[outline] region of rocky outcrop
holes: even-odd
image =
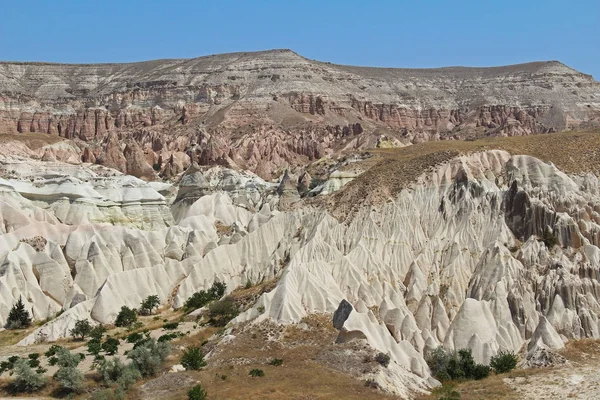
[[[330,313],[339,332],[337,342],[366,341],[375,351],[390,354],[390,367],[374,378],[385,390],[404,396],[435,384],[424,360],[427,352],[441,345],[451,349],[471,348],[476,362],[484,363],[501,350],[522,351],[531,366],[554,361],[553,353],[567,339],[600,338],[599,268],[600,181],[594,174],[569,175],[531,156],[493,150],[445,158],[384,202],[360,207],[355,216],[342,223],[316,205],[282,210],[281,204],[292,199],[297,179],[283,173],[280,182],[268,182],[251,173],[241,173],[221,166],[210,168],[193,163],[179,179],[176,197],[167,183],[147,182],[98,166],[60,165],[68,172],[59,177],[49,169],[34,174],[25,162],[8,167],[18,176],[0,182],[0,324],[4,321],[12,304],[21,296],[36,320],[44,319],[62,309],[66,312],[21,341],[22,345],[34,343],[41,334],[52,340],[67,335],[75,320],[85,318],[104,323],[113,322],[121,306],[136,307],[146,295],[157,294],[161,301],[180,308],[190,296],[218,281],[227,283],[228,292],[249,282],[278,281],[272,290],[261,294],[256,304],[234,319],[231,324],[271,321],[282,324],[297,323],[311,313]],[[89,215],[128,217],[127,208],[141,212],[132,219],[96,220]],[[170,201],[172,219],[159,218]],[[45,246],[35,246],[34,235],[46,238]],[[556,238],[555,242],[539,236],[548,229]]]
[[[279,176],[287,167],[295,167],[340,149],[373,147],[383,130],[391,143],[414,143],[426,140],[465,138],[481,135],[524,135],[600,125],[600,84],[592,78],[555,61],[489,68],[393,69],[343,66],[308,60],[289,50],[273,50],[263,52],[225,54],[191,59],[151,61],[142,63],[82,65],[0,62],[0,133],[38,132],[80,141],[83,148],[101,146],[101,151],[84,153],[85,162],[95,161],[147,179],[151,174],[138,156],[130,171],[119,153],[132,139],[136,141],[150,166],[186,154],[196,163],[252,170],[265,178]],[[172,177],[175,171],[170,164],[162,176]]]

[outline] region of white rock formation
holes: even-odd
[[[296,322],[313,312],[334,312],[344,299],[354,308],[340,328],[340,340],[362,339],[378,350],[390,354],[394,365],[384,387],[401,395],[432,384],[424,353],[440,345],[455,349],[470,347],[477,362],[486,362],[500,350],[520,351],[529,340],[530,346],[557,349],[565,338],[600,337],[598,271],[600,264],[600,184],[595,176],[570,176],[530,156],[512,156],[502,151],[488,151],[455,158],[420,177],[410,188],[401,191],[395,199],[381,206],[364,208],[349,224],[341,223],[325,212],[314,208],[278,211],[277,186],[252,175],[219,168],[207,170],[192,167],[182,178],[172,207],[174,219],[160,218],[167,203],[158,191],[166,193],[170,190],[118,175],[102,186],[100,176],[88,184],[72,185],[77,176],[62,178],[46,177],[52,196],[72,197],[64,205],[80,217],[68,220],[44,191],[33,184],[0,180],[0,323],[4,323],[10,306],[21,296],[36,319],[43,319],[63,308],[66,312],[20,342],[28,345],[44,334],[51,340],[65,335],[76,319],[88,317],[97,322],[112,323],[121,305],[138,306],[142,298],[152,293],[179,308],[195,291],[208,288],[215,280],[226,282],[229,291],[249,281],[255,283],[280,277],[275,289],[262,295],[255,306],[232,322],[272,320],[282,323]],[[119,210],[129,207],[129,199],[142,207],[151,202],[154,211],[141,211],[148,217],[143,230],[124,220],[96,221],[91,218],[106,198]],[[559,245],[549,249],[539,239],[548,228],[555,234]],[[48,241],[42,249],[34,247],[32,237],[39,235]],[[92,211],[84,212],[76,199],[84,199]]]

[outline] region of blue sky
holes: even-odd
[[[398,67],[434,67],[454,65],[485,66],[508,64],[539,60],[557,60],[600,79],[600,0],[486,0],[422,1],[289,0],[271,1],[261,0],[165,1],[139,0],[103,1],[71,0],[0,0],[0,60],[71,62],[120,62],[164,58],[184,58],[226,52],[289,48],[308,58],[344,64]]]

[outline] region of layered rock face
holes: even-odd
[[[341,149],[372,147],[383,133],[399,144],[444,138],[463,138],[485,134],[502,135],[521,135],[595,126],[600,123],[600,84],[590,76],[582,74],[558,62],[540,62],[496,68],[466,68],[458,67],[423,70],[350,67],[308,60],[289,50],[275,50],[262,52],[226,54],[182,60],[161,60],[127,64],[72,65],[34,63],[0,63],[0,133],[40,132],[80,141],[86,150],[83,161],[96,162],[147,179],[154,177],[152,166],[166,178],[179,173],[192,162],[208,165],[217,164],[254,171],[265,178],[280,174],[284,166],[297,166]]]
[[[242,174],[222,167],[207,169],[194,165],[181,177],[177,197],[166,187],[137,181],[110,185],[111,201],[138,193],[137,201],[151,200],[157,210],[143,214],[153,221],[149,231],[118,221],[94,221],[72,200],[71,213],[87,216],[73,226],[54,205],[62,197],[75,197],[69,183],[47,182],[53,196],[35,191],[35,176],[32,185],[3,180],[0,201],[3,231],[0,240],[0,323],[4,322],[11,304],[21,297],[39,321],[61,309],[67,310],[20,342],[28,345],[42,338],[53,340],[67,335],[77,319],[86,318],[103,323],[113,322],[121,306],[137,307],[145,296],[157,294],[162,302],[179,307],[196,291],[210,287],[215,280],[226,282],[228,292],[241,285],[279,279],[275,289],[262,295],[253,307],[236,318],[231,324],[269,320],[284,324],[295,323],[311,313],[326,312],[336,315],[334,322],[340,333],[337,341],[366,340],[372,348],[390,354],[392,364],[373,378],[385,389],[405,396],[434,384],[423,356],[427,351],[441,345],[451,349],[471,348],[477,362],[486,362],[500,350],[522,351],[537,364],[539,354],[561,347],[564,340],[586,337],[600,338],[600,287],[597,279],[600,266],[600,182],[595,175],[569,175],[532,157],[494,150],[452,157],[426,173],[384,205],[363,207],[352,220],[344,224],[317,207],[298,207],[290,211],[278,210],[289,195],[285,176],[278,186],[249,173]],[[98,207],[99,182],[81,186],[77,195]],[[163,204],[171,204],[173,219],[161,218]],[[119,175],[111,179],[130,179]]]

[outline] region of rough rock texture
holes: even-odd
[[[193,163],[179,179],[177,196],[171,192],[171,184],[143,181],[100,166],[61,166],[67,173],[52,170],[59,162],[48,161],[37,164],[10,161],[0,185],[0,323],[4,323],[10,307],[20,296],[36,320],[42,320],[62,309],[66,311],[21,341],[22,346],[35,342],[41,335],[53,340],[67,335],[77,319],[88,318],[101,323],[112,323],[122,305],[136,308],[144,297],[155,294],[164,302],[180,308],[193,293],[210,287],[216,280],[227,283],[228,292],[249,282],[279,281],[273,289],[261,295],[255,304],[230,323],[271,321],[282,324],[295,323],[313,313],[335,313],[343,303],[343,318],[336,318],[340,343],[363,340],[376,351],[390,354],[391,364],[376,382],[386,390],[404,396],[433,384],[424,355],[441,344],[449,349],[471,348],[476,362],[485,363],[501,349],[526,353],[531,365],[544,364],[566,339],[600,338],[600,247],[600,180],[593,174],[570,175],[534,157],[493,150],[447,157],[381,204],[362,207],[352,219],[342,223],[319,207],[298,207],[288,211],[279,209],[298,180],[284,173],[279,182],[266,182],[254,174],[237,172],[222,166],[207,168]],[[95,221],[89,215],[109,216],[112,209],[126,216],[129,205],[140,214],[132,221],[117,219]],[[45,246],[36,246],[35,235],[46,238]],[[170,203],[171,219],[161,217]]]
[[[444,138],[463,138],[481,134],[520,135],[594,126],[600,123],[600,84],[592,78],[555,61],[489,68],[394,69],[343,66],[309,60],[289,50],[273,50],[260,52],[223,54],[192,59],[160,60],[136,63],[79,65],[9,62],[0,63],[0,133],[40,132],[80,141],[88,149],[84,156],[87,162],[97,162],[146,179],[154,175],[148,165],[168,177],[176,173],[172,166],[160,165],[173,158],[183,159],[184,168],[191,162],[208,165],[217,164],[252,170],[262,177],[279,176],[286,166],[297,166],[337,150],[402,144]]]

